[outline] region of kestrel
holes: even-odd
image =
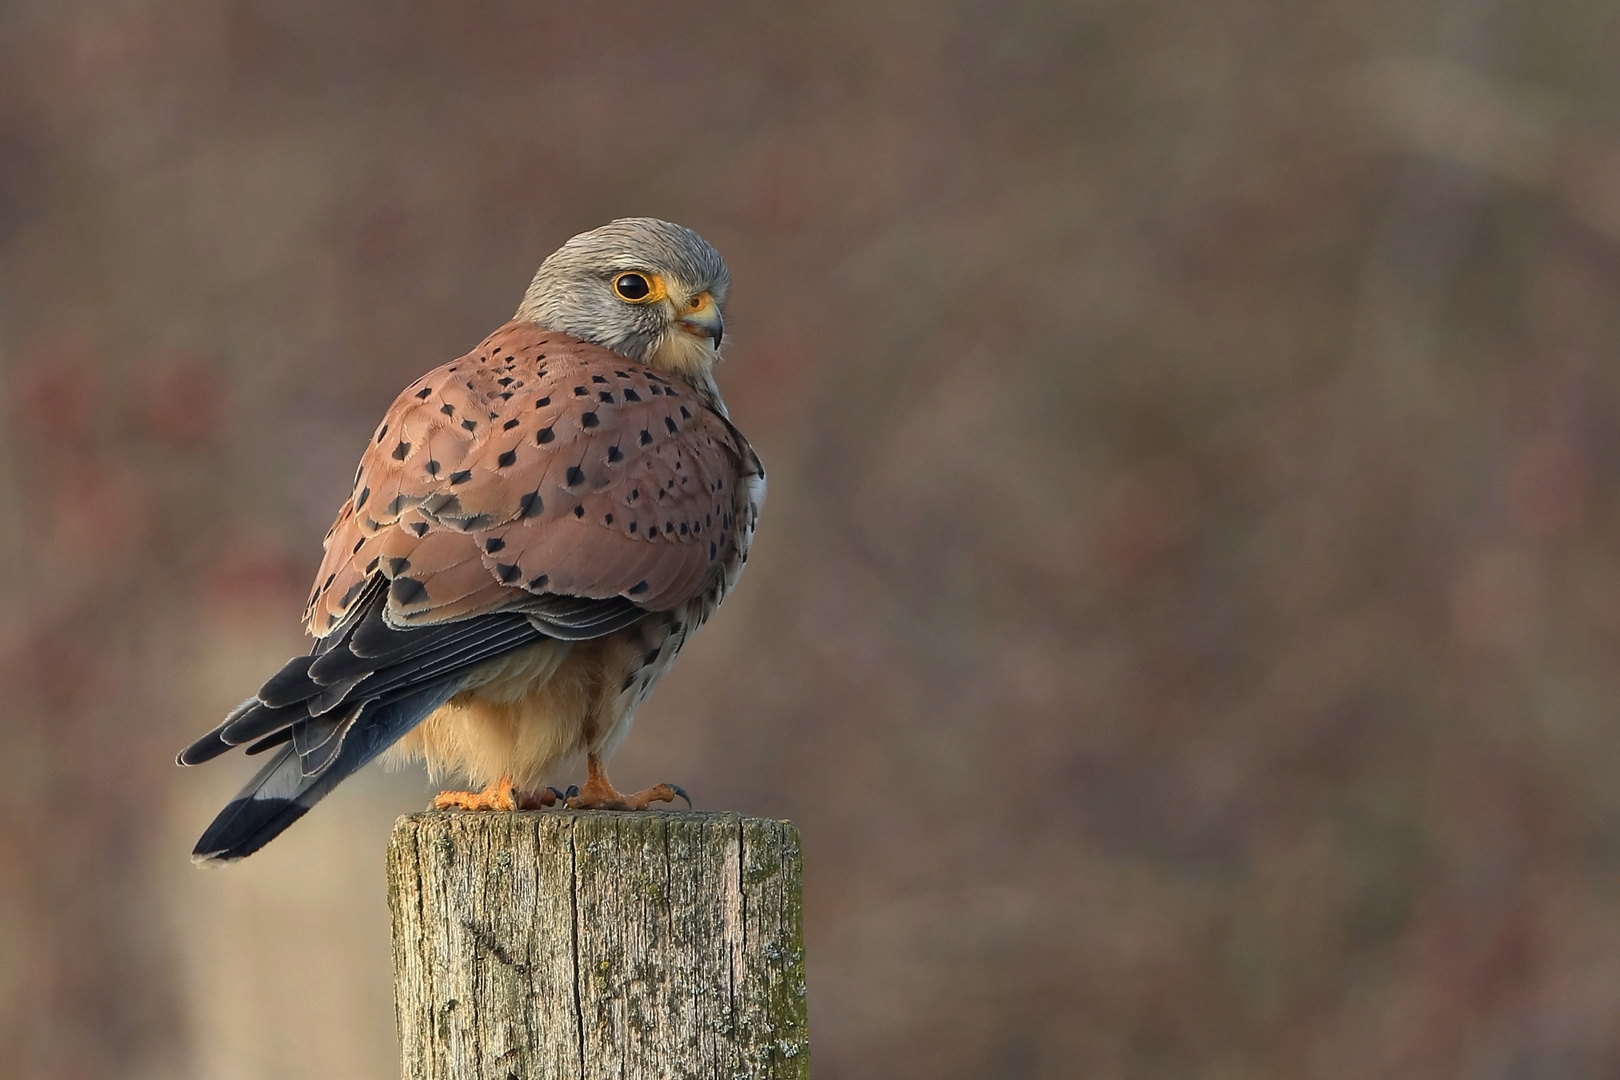
[[[304,622],[317,640],[310,654],[294,658],[177,760],[191,766],[248,743],[246,754],[273,753],[268,763],[221,812],[194,848],[197,861],[230,861],[252,854],[296,820],[343,779],[385,751],[426,762],[432,776],[459,773],[483,791],[440,793],[436,807],[508,810],[565,801],[569,807],[632,810],[685,795],[671,784],[622,795],[609,782],[602,764],[630,730],[632,716],[693,632],[714,612],[743,569],[766,486],[759,458],[729,418],[712,373],[720,348],[729,275],[721,256],[696,233],[666,221],[625,218],[572,238],[542,264],[514,317],[467,354],[417,379],[391,405],[361,458],[353,488],[329,533]],[[555,767],[584,755],[588,782],[565,793],[542,786]]]

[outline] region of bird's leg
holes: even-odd
[[[588,754],[588,779],[583,787],[567,798],[566,805],[571,809],[644,810],[653,802],[673,802],[677,796],[692,805],[685,791],[676,785],[662,784],[633,794],[622,794],[612,786],[597,755]]]
[[[495,810],[510,811],[518,809],[518,800],[511,777],[503,774],[481,792],[457,791],[442,792],[434,797],[431,808],[435,810],[455,809],[477,811]]]

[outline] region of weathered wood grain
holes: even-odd
[[[389,847],[388,868],[403,1076],[408,1080],[744,1080],[809,1077],[799,837],[791,823],[728,813],[670,812],[626,813],[546,811],[533,813],[422,813],[399,819]]]

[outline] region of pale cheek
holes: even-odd
[[[716,360],[717,353],[710,339],[671,328],[662,336],[646,362],[650,366],[660,370],[691,376],[696,376],[708,370]]]

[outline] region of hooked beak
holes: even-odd
[[[723,335],[723,320],[718,308],[709,292],[705,291],[692,298],[678,322],[681,329],[694,335],[711,339],[714,348],[719,349]]]

